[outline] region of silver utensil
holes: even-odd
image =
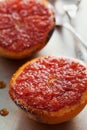
[[[65,3],[63,6],[64,11],[65,11],[68,16],[70,20],[75,17],[77,12],[79,9],[79,7],[81,0],[71,0],[73,1],[68,0],[66,1],[69,3]],[[63,4],[66,0],[62,0],[63,2]]]
[[[55,11],[56,23],[56,27],[63,27],[67,29],[75,35],[81,43],[85,49],[87,49],[87,45],[86,42],[82,37],[75,29],[71,24],[70,22],[65,19],[65,13],[67,13],[69,18],[70,19],[75,16],[78,9],[78,6],[80,2],[80,0],[78,0],[78,2],[75,1],[77,0],[71,0],[75,3],[73,4],[72,5],[70,0],[49,0],[54,7]]]

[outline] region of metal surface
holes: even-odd
[[[66,30],[65,29],[61,30],[62,29],[56,29],[53,34],[50,40],[46,46],[39,52],[32,57],[25,60],[11,60],[0,57],[0,81],[5,81],[7,85],[6,88],[2,89],[0,89],[0,109],[5,108],[7,108],[9,112],[9,115],[5,117],[0,116],[0,130],[59,130],[57,129],[62,130],[86,130],[87,128],[87,107],[76,117],[72,120],[68,122],[62,124],[56,125],[46,125],[42,124],[29,120],[27,116],[13,103],[9,96],[8,91],[9,82],[13,73],[24,63],[29,60],[33,58],[33,57],[37,57],[43,55],[66,56],[75,57],[74,46],[78,43],[75,43],[75,39],[74,39],[72,34]],[[77,17],[75,18],[74,23],[76,25],[76,29],[86,38],[87,26],[87,20],[86,16],[87,6],[87,0],[83,0],[82,4],[81,5],[81,9],[78,13]],[[83,17],[83,21],[82,19]]]

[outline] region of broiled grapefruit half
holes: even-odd
[[[45,56],[47,57],[40,57],[30,61],[26,63],[21,67],[18,70],[13,76],[10,82],[9,89],[9,93],[11,98],[16,104],[18,106],[27,113],[27,114],[31,119],[44,123],[51,124],[55,124],[64,122],[69,120],[76,116],[85,106],[87,102],[87,67],[82,63],[78,60],[72,58],[62,57],[58,57],[58,58],[50,56]]]
[[[54,10],[50,3],[46,0],[4,0],[0,1],[0,55],[10,58],[14,59],[18,59],[25,58],[34,54],[38,51],[42,49],[47,43],[50,38],[55,26]]]

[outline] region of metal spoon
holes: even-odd
[[[66,10],[64,10],[64,5],[63,7],[60,0],[51,0],[49,1],[53,4],[55,11],[56,23],[56,27],[60,27],[58,26],[63,27],[67,29],[75,35],[78,39],[78,41],[79,39],[81,43],[85,49],[87,49],[87,45],[86,42],[81,36],[69,22],[67,22],[67,20],[65,18],[65,12]],[[68,11],[67,9],[67,14],[70,16],[71,16],[69,10],[70,12],[70,8]],[[68,4],[68,9],[71,5],[72,8],[71,4]],[[74,7],[78,6],[75,4],[76,5],[73,4]],[[75,11],[78,9],[77,7]],[[68,3],[68,0],[67,1]],[[74,13],[75,15],[75,12]]]
[[[70,20],[75,17],[77,12],[79,9],[79,7],[81,0],[71,0],[73,1],[67,0],[62,0],[64,4],[63,7],[64,10],[68,16]],[[64,2],[67,1],[67,3]]]

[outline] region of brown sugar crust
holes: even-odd
[[[40,58],[37,58],[34,60],[28,62],[24,65],[14,74],[12,79],[10,83],[9,92],[11,97],[16,104],[21,108],[26,111],[30,118],[44,123],[53,124],[60,123],[68,120],[74,117],[83,109],[87,102],[87,68],[81,63],[76,60],[67,58],[58,58],[58,59],[51,57],[45,57]],[[51,78],[48,78],[47,79],[49,84],[46,87],[46,83],[44,87],[42,82],[42,86],[39,86],[38,87],[39,82],[37,81],[36,86],[34,86],[32,84],[33,91],[30,91],[29,85],[27,83],[28,79],[31,88],[31,81],[32,81],[29,74],[27,73],[31,72],[29,69],[33,71],[33,76],[37,76],[35,74],[37,70],[38,74],[40,73],[40,80],[41,82],[41,77],[43,77],[43,83],[45,80],[47,83],[46,78],[44,80],[44,76],[48,76],[47,74],[48,72],[50,77],[51,76]],[[38,81],[38,77],[34,78],[35,83],[37,79]],[[56,82],[57,86],[56,88],[55,84]],[[63,83],[65,83],[65,86],[63,86]],[[52,77],[53,76],[54,77],[55,74],[55,78],[53,78]],[[50,99],[51,95],[53,97]],[[53,74],[51,75],[50,74],[51,72]],[[62,78],[59,77],[63,76],[62,77]],[[47,88],[48,86],[49,90]],[[40,91],[41,88],[42,91]],[[53,70],[52,68],[53,66]],[[44,71],[44,75],[43,73]],[[20,86],[21,84],[21,88]],[[36,99],[35,97],[36,95]]]
[[[31,55],[38,51],[45,46],[47,42],[52,34],[55,25],[54,12],[54,11],[51,5],[45,0],[44,1],[38,0],[29,0],[25,2],[24,0],[19,1],[19,0],[7,0],[0,2],[0,19],[1,17],[0,26],[0,54],[7,57],[12,58],[20,59]]]

